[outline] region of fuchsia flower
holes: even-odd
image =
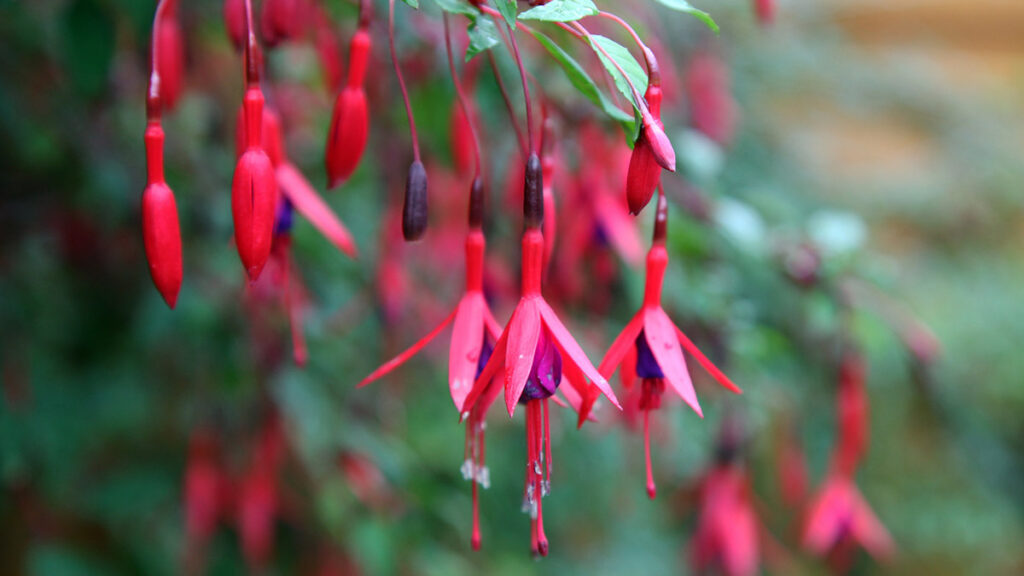
[[[223,12],[225,28],[230,40],[236,49],[242,49],[246,40],[246,31],[245,0],[225,0],[223,8]]]
[[[512,417],[517,403],[525,403],[527,412],[527,449],[526,484],[524,490],[524,508],[531,516],[531,548],[535,554],[547,555],[548,542],[544,532],[541,500],[549,491],[551,460],[548,399],[554,395],[564,376],[579,390],[585,390],[577,399],[582,401],[578,407],[581,423],[587,416],[597,395],[583,387],[582,378],[586,376],[617,408],[621,406],[607,382],[590,362],[583,351],[541,294],[543,271],[544,238],[541,229],[544,217],[542,170],[537,153],[532,153],[527,161],[524,191],[524,219],[526,227],[522,242],[522,296],[509,321],[496,343],[493,352],[459,410],[465,415],[481,402],[485,403],[495,395],[500,385],[504,390],[507,410]],[[504,375],[503,385],[492,380],[500,373]],[[563,375],[563,361],[566,369]]]
[[[173,310],[179,293],[183,276],[182,247],[176,202],[173,192],[167,184],[164,175],[163,155],[164,133],[161,122],[161,114],[166,105],[161,63],[165,46],[161,32],[168,10],[172,9],[174,0],[162,0],[158,6],[154,17],[152,53],[152,66],[147,95],[147,125],[144,136],[147,172],[147,183],[142,196],[142,227],[145,251],[152,279],[168,306]]]
[[[200,429],[194,431],[190,440],[184,480],[184,502],[188,563],[192,569],[187,572],[196,573],[201,564],[208,544],[212,538],[220,520],[228,510],[224,489],[226,478],[220,462],[216,437],[208,430]]]
[[[699,415],[703,417],[684,358],[683,348],[698,361],[718,383],[736,394],[742,393],[690,340],[668,317],[660,304],[663,281],[669,258],[665,245],[665,231],[667,220],[667,202],[663,194],[659,194],[653,244],[648,254],[644,303],[613,343],[600,364],[599,372],[608,379],[628,356],[635,355],[635,372],[626,376],[640,378],[642,387],[639,408],[644,414],[645,445],[648,495],[653,499],[656,493],[650,458],[649,412],[659,408],[666,384],[677,394]]]
[[[285,41],[297,39],[301,35],[306,19],[306,0],[262,0],[261,27],[264,42],[271,47]]]
[[[866,450],[867,436],[868,400],[864,390],[864,367],[862,358],[855,352],[846,354],[841,363],[838,394],[839,438],[830,473],[821,490],[811,503],[803,538],[804,546],[815,554],[822,555],[832,554],[832,559],[839,571],[845,571],[852,545],[858,544],[877,559],[885,559],[893,553],[894,545],[888,532],[875,515],[858,490],[854,481],[856,470]]]
[[[274,542],[274,527],[279,511],[279,486],[278,475],[285,456],[286,443],[282,423],[276,414],[272,414],[265,423],[254,449],[249,466],[242,478],[238,488],[236,513],[243,554],[250,567],[257,570],[265,566],[273,554]]]
[[[368,135],[368,112],[364,85],[371,42],[369,33],[370,11],[369,2],[362,2],[360,12],[360,24],[350,43],[349,64],[347,83],[338,96],[335,102],[328,136],[325,159],[328,177],[328,187],[333,188],[348,179],[356,169],[364,152]]]
[[[450,324],[454,325],[449,350],[449,390],[455,406],[461,410],[466,398],[490,356],[501,329],[493,315],[483,293],[483,272],[485,240],[482,230],[483,181],[479,177],[474,180],[471,192],[469,221],[470,228],[465,241],[466,275],[465,290],[456,307],[437,327],[408,349],[383,365],[361,381],[357,387],[363,387],[388,374],[413,357],[443,331]],[[480,545],[477,484],[489,487],[489,473],[484,463],[484,415],[497,394],[492,394],[467,414],[465,460],[462,470],[466,479],[473,481],[473,547],[478,550]]]
[[[763,529],[756,515],[749,475],[740,455],[742,448],[742,432],[735,417],[726,417],[720,437],[716,463],[702,481],[700,491],[700,519],[693,539],[691,559],[695,573],[704,573],[714,567],[725,576],[752,576],[757,574],[760,556],[759,547],[759,537]]]

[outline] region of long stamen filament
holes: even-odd
[[[656,486],[653,478],[650,448],[650,407],[644,410],[644,431],[645,453],[645,457],[647,481],[647,492],[650,499],[654,499],[656,495]]]

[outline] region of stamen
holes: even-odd
[[[656,496],[656,486],[653,477],[650,452],[650,409],[644,409],[644,430],[645,454],[647,481],[647,491],[649,498],[653,500]]]

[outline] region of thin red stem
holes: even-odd
[[[633,39],[643,54],[650,79],[650,83],[660,86],[660,71],[656,59],[651,50],[641,39],[632,26],[618,16],[612,13],[601,11],[598,16],[614,21],[624,28]]]
[[[404,104],[406,109],[413,149],[414,158],[417,163],[421,161],[418,137],[414,117],[405,82],[399,66],[394,39],[394,4],[395,0],[389,0],[389,42],[391,57],[395,73],[397,77]]]
[[[511,51],[518,67],[523,88],[526,114],[528,149],[531,153],[537,151],[534,146],[533,129],[533,121],[532,106],[527,75],[521,56],[515,36],[515,28],[505,22],[509,32],[508,36],[511,47]],[[485,10],[486,7],[480,6],[481,10],[488,12],[499,26],[499,28],[504,18],[498,12],[491,9]]]
[[[247,40],[245,48],[244,57],[246,69],[246,86],[258,86],[260,79],[260,74],[259,70],[260,66],[259,58],[260,58],[259,48],[253,24],[253,13],[251,0],[245,0],[244,4],[246,19],[246,34]]]
[[[488,50],[488,58],[494,75],[514,129],[524,159],[528,154],[526,140],[518,123],[510,97],[497,65],[496,61],[492,52]]]
[[[449,68],[455,89],[458,102],[469,126],[472,135],[474,146],[475,177],[481,176],[481,146],[478,134],[472,114],[462,87],[461,82],[455,68],[450,31],[449,22],[447,13],[443,13],[443,21],[445,33],[445,42]]]
[[[584,36],[585,36],[591,45],[603,55],[615,68],[623,77],[633,94],[634,100],[641,113],[646,123],[650,115],[643,97],[619,63],[612,58],[603,47],[593,41],[589,32],[582,25],[577,22],[572,22],[573,26]],[[564,22],[559,24],[564,26]]]

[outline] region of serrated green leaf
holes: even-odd
[[[646,91],[648,81],[646,73],[642,67],[625,47],[606,37],[598,35],[591,35],[592,46],[606,69],[613,79],[618,90],[631,102],[636,106],[633,93],[627,81],[619,71],[618,67],[625,71],[633,85],[641,95]]]
[[[578,62],[547,36],[538,32],[535,37],[555,59],[560,65],[573,86],[584,96],[615,120],[623,124],[628,134],[633,131],[634,118],[628,113],[620,109],[612,103]]]
[[[693,15],[700,20],[711,30],[717,35],[719,32],[719,27],[709,14],[692,6],[690,3],[684,0],[656,0],[661,4],[674,10]]]
[[[437,5],[445,12],[470,16],[476,16],[479,12],[474,7],[464,0],[434,0]]]
[[[517,16],[517,4],[516,0],[495,0],[496,7],[510,27],[515,27]]]
[[[500,43],[500,35],[492,20],[485,17],[474,18],[467,31],[469,38],[469,44],[466,51],[465,61],[469,61],[478,54],[487,50]]]
[[[575,21],[586,16],[591,16],[599,14],[599,10],[591,0],[553,0],[545,4],[537,6],[519,15],[521,20],[535,20],[561,22]]]
[[[419,0],[403,0],[404,3],[415,9],[419,9]]]

